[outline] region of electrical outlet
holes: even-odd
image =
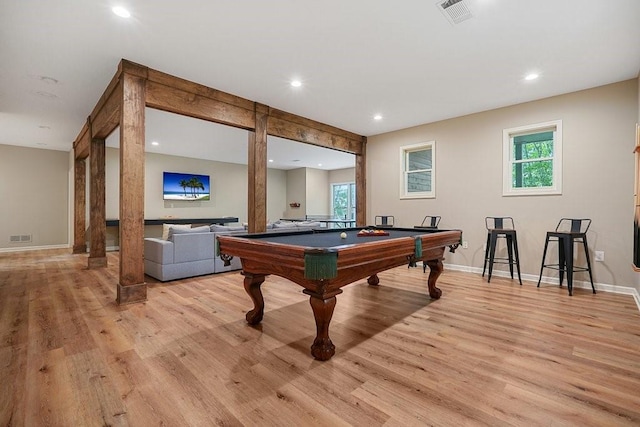
[[[462,244],[462,248],[464,249],[468,249],[468,241],[463,241]]]
[[[604,251],[595,251],[595,261],[602,262],[605,260]]]

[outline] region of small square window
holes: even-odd
[[[400,147],[401,166],[401,179],[400,198],[435,198],[435,141]]]
[[[538,124],[503,130],[503,196],[562,194],[562,121],[557,121]]]

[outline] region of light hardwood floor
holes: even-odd
[[[247,325],[243,316],[251,306],[238,272],[149,285],[147,303],[119,307],[115,303],[118,263],[117,253],[108,253],[108,269],[86,270],[87,255],[72,255],[63,249],[6,254],[0,254],[0,426],[95,426],[324,425],[391,426],[434,425],[609,426],[640,425],[640,315],[632,297],[579,289],[570,298],[565,290],[548,284],[539,289],[534,285],[494,277],[490,285],[478,275],[446,271],[438,281],[444,297],[434,302],[426,294],[426,277],[420,268],[397,268],[380,274],[380,287],[369,287],[364,280],[346,287],[338,299],[330,330],[337,352],[329,362],[317,362],[308,353],[316,330],[308,300],[297,285],[270,275],[263,286],[266,304],[265,320],[257,328]]]

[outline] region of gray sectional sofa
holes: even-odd
[[[247,232],[243,226],[225,226],[214,224],[210,226],[193,227],[195,228],[169,226],[167,238],[144,238],[144,258],[145,274],[164,282],[183,278],[242,269],[241,268],[241,260],[235,257],[231,259],[231,265],[225,266],[223,261],[217,254],[217,236],[221,234],[246,234]],[[293,223],[278,222],[273,224],[269,224],[267,232],[278,232],[289,231],[293,229],[307,229],[320,227],[320,223],[311,222],[299,223]]]

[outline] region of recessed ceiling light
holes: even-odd
[[[374,115],[374,120],[378,120],[376,121],[382,120],[382,115],[378,114]]]
[[[129,11],[123,7],[121,6],[116,6],[112,8],[112,12],[118,16],[124,18],[129,18],[131,15]]]
[[[271,163],[275,161],[273,159],[269,159],[269,160],[267,161]]]
[[[158,144],[160,143],[156,141],[152,141],[151,144],[151,145],[156,146],[160,145]]]
[[[322,163],[319,163],[318,166],[321,167],[322,165]]]
[[[303,83],[299,80],[292,80],[291,82],[291,86],[296,87],[300,87],[302,84]]]
[[[529,81],[537,79],[539,76],[539,74],[535,73],[531,73],[525,76],[525,80],[527,80]]]

